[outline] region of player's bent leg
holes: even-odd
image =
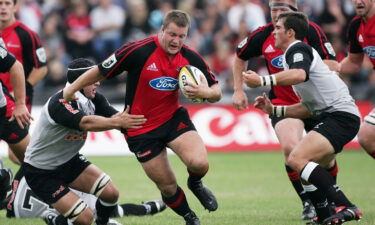
[[[361,125],[360,129],[358,133],[358,141],[362,147],[371,157],[375,159],[375,112],[371,112],[370,114],[365,117],[364,121]]]
[[[186,224],[196,225],[200,224],[198,217],[189,216],[195,214],[190,208],[187,201],[186,196],[182,188],[177,185],[176,178],[169,163],[166,150],[165,148],[161,153],[149,160],[141,163],[142,166],[147,176],[156,184],[158,188],[161,192],[162,198],[166,205],[172,209],[175,213],[185,218]]]
[[[17,159],[18,159],[18,164],[23,162],[24,158],[24,155],[27,147],[30,141],[30,135],[28,135],[25,137],[20,141],[16,143],[12,143],[8,142],[9,147],[12,152],[13,152]],[[11,159],[14,163],[17,163],[17,162],[15,159],[14,161]]]
[[[202,139],[196,131],[188,131],[167,144],[181,159],[187,167],[189,173],[188,184],[189,189],[191,190],[205,208],[210,211],[215,211],[218,207],[218,203],[215,196],[213,194],[202,182],[202,178],[206,175],[209,166],[208,162],[207,153]],[[195,145],[191,145],[192,142]]]
[[[91,225],[94,219],[94,214],[92,210],[87,206],[87,204],[74,193],[70,191],[62,197],[56,202],[52,204],[52,208],[53,207],[66,218],[68,219],[75,224],[84,225]]]
[[[294,148],[302,138],[304,129],[304,125],[303,121],[299,119],[287,118],[272,118],[272,122],[274,125],[274,129],[284,154],[285,162],[286,162],[290,154]],[[302,220],[306,220],[313,219],[316,215],[314,207],[310,200],[308,195],[304,189],[301,183],[300,179],[299,174],[286,164],[285,166],[288,177],[294,188],[296,192],[300,198],[303,206],[301,217]]]

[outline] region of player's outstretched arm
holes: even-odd
[[[129,114],[129,110],[130,110],[129,106],[127,106],[126,110],[120,114],[117,115],[109,118],[104,117],[95,115],[84,116],[81,120],[79,125],[81,130],[90,131],[101,131],[113,129],[134,129],[142,127],[142,125],[148,120],[143,116],[145,115],[133,115]]]
[[[364,59],[364,53],[348,53],[348,56],[341,61],[339,65],[339,74],[342,75],[350,75],[356,73],[360,70],[361,67]]]
[[[9,71],[12,84],[14,91],[15,103],[15,107],[9,120],[10,121],[16,120],[18,124],[22,129],[26,126],[30,125],[30,120],[32,120],[33,119],[26,106],[25,101],[25,84],[24,71],[21,63],[17,61],[16,61],[10,69]]]

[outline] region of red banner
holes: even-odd
[[[197,104],[193,105],[186,105],[193,121],[199,133],[202,137],[209,151],[261,151],[280,150],[277,138],[271,125],[269,117],[261,111],[251,107],[248,110],[240,111],[235,110],[231,105],[200,105]],[[362,115],[362,117],[366,115],[370,112],[372,107],[370,103],[366,102],[359,102],[358,105]],[[355,138],[352,142],[345,146],[345,148],[361,148]]]

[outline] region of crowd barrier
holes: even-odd
[[[237,111],[230,105],[208,104],[193,104],[184,106],[188,109],[191,117],[198,131],[205,143],[209,152],[231,152],[254,151],[279,151],[280,147],[267,115],[251,106],[248,110],[241,111]],[[116,130],[101,132],[90,132],[86,143],[81,152],[87,155],[126,155],[131,154],[125,141],[122,134]],[[362,117],[368,114],[373,106],[368,102],[357,102],[362,115]],[[37,120],[41,109],[41,107],[34,106],[32,112],[34,119]],[[344,148],[360,148],[356,138]],[[0,155],[6,155],[6,144],[2,141],[0,145],[1,150]],[[122,110],[122,105],[115,105],[115,108]],[[32,125],[30,131],[32,136],[33,129]]]

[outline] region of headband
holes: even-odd
[[[285,3],[273,3],[272,5],[271,3],[271,8],[274,7],[285,7],[289,8],[294,11],[298,11],[299,10],[295,7],[289,4]]]

